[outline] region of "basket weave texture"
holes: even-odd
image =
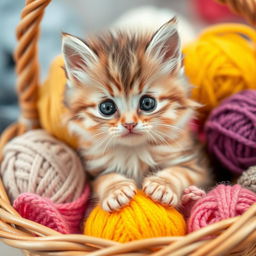
[[[18,248],[24,251],[26,255],[33,256],[39,255],[46,256],[79,256],[83,255],[96,256],[116,255],[129,256],[140,256],[144,255],[161,256],[171,255],[176,256],[188,255],[195,256],[239,255],[256,256],[256,204],[249,208],[243,215],[225,220],[211,225],[183,237],[162,237],[135,241],[124,244],[112,241],[81,235],[63,235],[51,229],[20,217],[18,213],[14,210],[5,191],[2,181],[0,179],[0,237],[3,242],[13,247]],[[29,130],[40,127],[39,118],[37,107],[37,94],[39,83],[39,71],[37,45],[40,31],[40,25],[44,12],[51,0],[26,0],[26,4],[21,14],[21,19],[16,31],[19,42],[15,52],[16,70],[18,76],[17,87],[21,114],[18,122],[7,128],[0,138],[0,162],[2,158],[2,150],[4,145],[13,138],[20,135]],[[217,1],[227,5],[234,11],[242,16],[250,23],[255,26],[256,24],[256,0],[219,0]]]

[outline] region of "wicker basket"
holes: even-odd
[[[108,255],[137,256],[148,255],[161,256],[170,255],[174,256],[191,255],[196,256],[239,255],[256,256],[256,204],[251,207],[247,212],[240,216],[222,221],[211,225],[190,234],[184,237],[162,237],[135,241],[124,244],[102,239],[81,235],[63,235],[51,229],[20,217],[18,213],[12,208],[2,183],[0,179],[0,236],[3,242],[13,247],[18,248],[24,251],[26,255],[62,256],[83,255],[98,256]],[[37,105],[37,91],[39,83],[38,75],[39,71],[37,51],[37,46],[39,35],[39,28],[43,15],[45,9],[51,0],[26,0],[26,5],[21,14],[21,20],[17,28],[17,36],[19,43],[15,53],[16,65],[16,69],[18,76],[17,87],[21,112],[21,116],[18,122],[7,129],[2,136],[0,142],[0,162],[2,148],[8,141],[28,130],[39,127]],[[256,0],[217,0],[227,5],[232,9],[241,15],[254,25],[256,24]],[[37,234],[36,238],[33,234]],[[207,237],[207,239],[201,239]]]

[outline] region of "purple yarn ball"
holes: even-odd
[[[205,125],[205,130],[209,151],[226,167],[232,172],[239,174],[251,166],[256,165],[256,90],[245,90],[230,97],[221,103],[221,105],[212,111]]]

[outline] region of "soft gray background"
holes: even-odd
[[[98,31],[108,26],[119,16],[130,9],[146,5],[153,5],[157,7],[166,7],[180,13],[196,26],[201,25],[200,21],[194,13],[191,0],[99,0],[53,0],[51,4],[47,7],[46,15],[43,20],[42,34],[39,51],[41,67],[41,77],[45,79],[50,62],[60,51],[60,46],[61,32],[63,31],[83,37],[88,33]],[[1,79],[0,88],[0,132],[9,124],[17,119],[18,114],[17,101],[15,93],[15,82],[14,63],[12,59],[12,54],[13,50],[16,45],[15,32],[15,28],[19,20],[20,12],[25,2],[21,0],[0,0],[0,22],[1,34],[5,36],[0,36],[0,75]]]
[[[108,26],[120,15],[129,9],[144,5],[152,5],[169,8],[180,13],[185,17],[197,28],[203,25],[194,12],[190,0],[108,0],[54,0],[47,9],[46,16],[43,21],[43,29],[39,52],[42,72],[41,76],[44,77],[47,71],[50,62],[55,55],[59,54],[60,50],[60,32],[63,31],[82,36],[89,32],[93,32]],[[20,0],[0,0],[0,26],[1,30],[0,47],[0,75],[1,79],[0,88],[0,132],[9,123],[17,118],[18,112],[14,90],[15,79],[11,54],[16,44],[14,32],[19,19],[19,14],[24,2]],[[15,256],[22,255],[20,251],[9,247],[0,242],[0,256]]]

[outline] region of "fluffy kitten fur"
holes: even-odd
[[[124,31],[113,31],[97,37],[89,39],[85,42],[73,36],[67,34],[63,35],[63,53],[68,84],[66,94],[66,102],[69,109],[68,126],[71,132],[75,133],[80,137],[81,154],[85,162],[87,171],[95,178],[93,186],[94,192],[105,211],[114,211],[129,203],[130,199],[135,195],[137,188],[142,188],[146,194],[154,200],[166,205],[177,205],[184,189],[191,184],[201,186],[208,182],[208,172],[204,162],[204,158],[190,133],[188,124],[197,106],[188,96],[189,92],[188,88],[178,82],[178,76],[181,66],[180,40],[176,27],[176,22],[173,18],[154,33],[135,33]],[[116,105],[117,110],[112,116],[105,116],[100,112],[99,104],[110,98]],[[146,112],[140,109],[140,98],[145,95],[150,96],[156,100],[156,108],[150,112]],[[124,127],[132,123],[133,129]]]

